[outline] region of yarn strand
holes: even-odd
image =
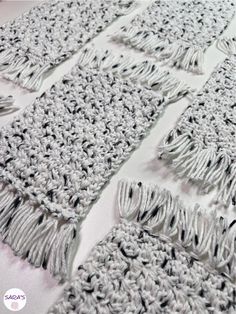
[[[231,55],[236,54],[236,37],[231,37],[233,38],[222,38],[217,41],[217,48],[224,53],[228,55]]]

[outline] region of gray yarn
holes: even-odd
[[[170,73],[161,71],[155,64],[146,61],[128,65],[123,57],[116,58],[108,53],[99,57],[87,49],[81,53],[79,65],[75,66],[72,71],[47,91],[10,124],[0,130],[0,232],[4,241],[8,243],[17,255],[26,259],[35,266],[47,268],[52,274],[60,279],[68,278],[71,255],[77,232],[77,223],[84,219],[88,212],[92,203],[96,200],[111,176],[130,155],[139,144],[169,102],[176,100],[188,93],[188,88],[171,77]],[[139,83],[145,84],[150,87],[142,87]],[[89,65],[94,68],[86,69]]]
[[[207,215],[197,208],[193,210],[185,208],[178,198],[173,197],[167,190],[160,190],[157,186],[138,183],[121,182],[119,190],[118,203],[123,219],[120,224],[115,226],[104,239],[96,245],[86,262],[80,266],[72,282],[67,285],[60,300],[49,310],[48,314],[70,314],[74,313],[87,314],[135,314],[146,313],[151,314],[170,313],[194,314],[219,313],[236,313],[235,258],[235,248],[234,244],[235,232],[235,220],[230,224],[222,217],[217,219],[215,214]]]
[[[54,0],[47,1],[33,8],[28,12],[14,20],[0,27],[0,69],[4,77],[30,90],[38,90],[42,82],[43,76],[48,70],[62,62],[76,52],[85,44],[103,30],[119,16],[125,13],[128,7],[132,4],[132,0],[127,1],[123,0],[69,0]]]
[[[195,98],[193,102],[182,115],[174,128],[164,140],[160,148],[161,157],[168,160],[179,175],[186,177],[193,182],[197,183],[200,189],[206,192],[212,189],[217,190],[217,195],[216,200],[227,207],[231,204],[236,205],[236,142],[235,138],[236,132],[236,105],[235,101],[236,87],[236,56],[232,56],[228,58],[216,68],[205,85]]]
[[[225,29],[235,14],[235,0],[217,1],[219,0],[192,0],[188,1],[180,0],[156,0],[142,13],[136,16],[128,26],[124,26],[113,36],[115,40],[121,41],[128,45],[146,52],[160,60],[172,66],[194,72],[198,73],[202,73],[203,69],[204,55],[205,50],[214,42]]]

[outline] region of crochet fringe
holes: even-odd
[[[73,244],[76,234],[76,224],[60,221],[56,218],[48,215],[47,213],[43,212],[41,208],[35,206],[28,200],[15,191],[11,185],[4,183],[0,183],[0,233],[3,242],[8,244],[17,256],[25,259],[35,267],[41,267],[48,270],[59,281],[64,282],[69,276],[70,263]]]
[[[228,55],[236,54],[236,38],[234,37],[230,38],[222,38],[217,41],[217,48],[224,53]]]
[[[14,101],[13,97],[11,96],[4,96],[0,95],[0,110],[3,109],[9,108],[9,107],[13,105]]]
[[[201,191],[208,193],[213,188],[217,188],[217,194],[216,201],[225,206],[229,206],[231,203],[236,206],[236,165],[229,155],[225,152],[217,151],[217,148],[211,147],[204,147],[204,144],[198,141],[193,139],[191,135],[187,133],[183,133],[177,129],[171,131],[168,136],[164,139],[163,144],[159,147],[160,157],[169,161],[174,169],[180,177],[186,177],[190,180],[196,181],[199,183]]]
[[[165,96],[168,103],[174,102],[188,94],[195,92],[187,84],[183,82],[171,75],[172,74],[168,71],[161,70],[154,62],[146,60],[144,61],[134,61],[131,56],[117,55],[113,55],[111,51],[108,50],[98,51],[92,48],[84,48],[79,55],[79,63],[82,67],[99,68],[105,71],[109,71],[123,78],[128,78],[136,83],[139,83],[148,87],[156,91],[161,92]]]
[[[173,197],[169,191],[165,190],[160,190],[156,185],[144,186],[141,182],[137,183],[121,181],[119,185],[118,196],[118,207],[122,218],[140,223],[149,234],[160,237],[163,240],[171,243],[188,252],[194,259],[203,263],[211,271],[215,272],[217,271],[226,276],[234,282],[236,278],[236,253],[234,244],[236,233],[236,219],[229,224],[225,218],[221,217],[217,217],[215,211],[208,215],[200,210],[199,205],[195,206],[194,210],[186,209],[180,201],[178,197]]]
[[[201,47],[193,46],[186,45],[186,43],[179,43],[181,42],[171,43],[168,39],[160,40],[158,36],[152,32],[144,31],[138,31],[132,27],[128,28],[124,26],[113,36],[113,40],[123,43],[128,44],[132,47],[139,50],[143,51],[153,56],[158,60],[175,67],[199,74],[203,74],[204,52]]]
[[[14,83],[18,84],[31,91],[37,91],[41,86],[44,74],[50,69],[50,65],[46,65],[42,66],[38,64],[33,63],[28,56],[20,57],[19,53],[6,50],[0,53],[0,73],[1,71],[4,78],[14,82]]]

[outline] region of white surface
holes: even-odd
[[[148,182],[154,182],[170,190],[175,194],[179,194],[187,205],[192,205],[197,202],[201,204],[203,208],[209,208],[210,199],[210,195],[201,196],[197,194],[196,188],[178,180],[177,182],[172,173],[162,164],[156,158],[156,150],[158,144],[164,136],[174,125],[180,115],[189,103],[189,100],[184,99],[169,106],[160,120],[157,121],[156,125],[140,146],[112,179],[103,191],[100,198],[94,205],[87,218],[82,225],[79,249],[75,258],[73,270],[76,271],[77,266],[84,261],[95,244],[104,237],[115,223],[119,220],[115,204],[116,197],[117,182],[122,178],[131,178]],[[59,286],[55,280],[53,280],[47,272],[41,269],[35,269],[26,262],[14,256],[12,252],[7,246],[0,243],[0,314],[6,314],[11,312],[3,306],[2,298],[5,292],[11,288],[18,288],[23,290],[27,297],[27,303],[24,309],[18,313],[31,314],[46,314],[47,310],[58,298],[63,290],[63,285]],[[15,104],[18,110],[9,115],[4,115],[0,116],[0,127],[11,121],[14,115],[18,115],[22,109],[32,103],[37,96],[47,89],[63,75],[69,72],[71,67],[76,63],[76,55],[55,69],[51,76],[45,80],[40,92],[36,93],[30,93],[3,80],[0,80],[0,93],[8,94],[12,94],[16,100]],[[216,65],[226,57],[214,47],[209,48],[205,56],[205,75],[199,76],[188,74],[182,71],[174,72],[178,77],[187,81],[192,87],[200,89]],[[37,3],[36,1],[9,1],[0,3],[0,25],[17,16]],[[121,18],[94,40],[97,46],[103,47],[106,45],[113,47],[115,52],[124,51],[124,47],[119,47],[108,42],[107,34],[111,34],[116,30],[118,26],[123,24],[133,16],[131,15]],[[236,24],[236,18],[223,35],[235,34]],[[232,218],[236,214],[228,210],[223,213]],[[142,5],[134,13],[134,14],[146,6],[148,1],[143,1]],[[138,57],[142,54],[127,50],[128,53]]]

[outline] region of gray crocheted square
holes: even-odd
[[[136,16],[128,26],[124,26],[114,35],[114,39],[150,54],[163,62],[175,67],[198,73],[202,73],[203,69],[204,55],[205,50],[215,41],[228,25],[235,13],[235,0],[220,1],[216,0],[191,0],[187,1],[183,0],[156,0],[154,3],[150,4],[144,12]]]
[[[60,300],[49,310],[49,314],[81,313],[86,314],[108,314],[112,313],[121,314],[130,314],[147,313],[151,314],[194,313],[235,313],[236,309],[235,262],[235,220],[230,225],[223,217],[217,218],[215,214],[207,215],[197,208],[191,210],[185,207],[178,198],[174,197],[166,190],[160,190],[157,186],[138,183],[121,182],[119,190],[119,207],[123,221],[111,230],[104,240],[98,243],[85,263],[80,266],[72,282],[67,285]]]
[[[35,266],[47,268],[55,276],[63,280],[68,276],[73,245],[76,239],[78,224],[84,219],[90,208],[111,176],[130,155],[156,121],[168,103],[183,97],[189,89],[165,71],[161,71],[155,64],[146,61],[128,64],[123,57],[116,58],[108,53],[100,58],[86,49],[81,54],[79,65],[75,66],[70,74],[65,76],[42,95],[9,125],[2,128],[0,133],[0,233],[5,241],[10,245],[16,254],[26,259]],[[140,85],[145,83],[147,87]]]

